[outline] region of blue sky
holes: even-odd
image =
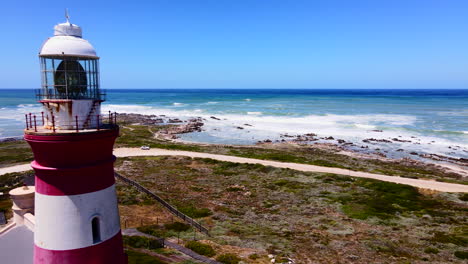
[[[0,66],[0,88],[36,88],[41,86],[37,54],[42,42],[53,34],[53,25],[64,21],[64,8],[70,8],[71,22],[82,26],[84,38],[92,43],[101,58],[101,87],[106,88],[468,88],[468,0],[324,0],[320,1],[284,0],[197,0],[111,1],[49,1],[3,1],[0,10],[0,24],[2,59]]]

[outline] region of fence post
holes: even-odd
[[[111,111],[109,109],[109,124],[110,124],[112,120],[111,119]]]
[[[42,118],[42,124],[44,127],[44,112],[41,112]]]
[[[27,131],[29,128],[28,120],[28,116],[29,115],[25,114],[26,127]]]
[[[53,114],[52,115],[52,123],[53,133],[57,132],[56,131],[55,124],[55,118]]]
[[[118,113],[114,112],[114,123],[116,126],[117,122],[117,114]]]
[[[31,118],[32,114],[30,112],[29,115],[29,119],[30,125],[29,123],[30,128],[34,127],[32,125],[32,116]]]
[[[99,132],[100,128],[100,124],[99,115],[97,115],[97,129]]]
[[[78,121],[78,117],[76,114],[75,118],[76,132],[79,132]]]
[[[37,131],[36,119],[36,115],[34,115],[34,129],[36,133]]]

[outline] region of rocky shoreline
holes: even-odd
[[[347,141],[332,137],[320,137],[314,133],[308,133],[299,135],[281,134],[279,139],[275,140],[267,139],[257,142],[256,145],[294,144],[323,149],[330,150],[358,158],[371,159],[377,159],[385,161],[395,162],[407,165],[418,164],[418,165],[425,164],[429,166],[440,166],[468,178],[468,159],[462,158],[455,158],[432,153],[417,153],[411,150],[397,149],[396,152],[408,152],[409,156],[396,159],[387,156],[388,151],[382,150],[377,147],[372,149],[368,147],[378,143],[391,144],[395,142],[410,142],[412,141],[400,139],[397,137],[389,139],[384,139],[368,138],[361,141],[367,145]],[[162,128],[154,133],[154,137],[158,139],[178,142],[185,142],[179,139],[181,134],[203,131],[206,119],[199,117],[183,120],[163,115],[120,114],[119,119],[122,124],[161,126]],[[214,116],[209,117],[214,120],[222,120]],[[236,128],[242,130],[245,128],[240,126]],[[253,125],[247,124],[243,124],[248,127]],[[419,144],[416,138],[415,139],[415,144]],[[419,157],[415,159],[410,156]]]

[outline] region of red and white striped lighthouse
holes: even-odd
[[[44,43],[39,54],[41,63],[42,89],[37,91],[37,96],[43,107],[43,112],[36,115],[27,115],[25,138],[32,148],[34,155],[32,166],[35,172],[36,193],[35,198],[34,263],[66,264],[77,263],[114,263],[118,264],[128,262],[123,249],[113,167],[115,159],[112,152],[114,142],[120,131],[112,116],[102,117],[100,111],[104,96],[99,87],[99,72],[98,64],[99,58],[90,43],[82,38],[81,28],[69,22],[67,17],[67,22],[55,26],[55,34]]]

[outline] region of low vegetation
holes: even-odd
[[[231,253],[227,253],[225,254],[220,255],[215,259],[218,261],[225,264],[237,264],[242,260],[236,255]]]
[[[126,253],[128,257],[128,264],[166,264],[166,262],[162,261],[156,257],[140,252],[132,250],[126,250]]]
[[[174,205],[208,209],[211,213],[196,219],[210,229],[211,238],[199,233],[194,233],[192,228],[180,232],[169,213],[157,205],[145,205],[141,202],[133,205],[121,205],[122,218],[143,218],[144,222],[156,223],[145,231],[145,227],[138,229],[143,231],[197,245],[192,247],[198,250],[200,242],[213,249],[212,258],[216,259],[225,254],[233,254],[246,263],[269,263],[268,254],[273,254],[277,264],[292,258],[298,263],[334,263],[338,262],[371,263],[388,261],[397,263],[431,261],[440,262],[463,263],[463,252],[467,252],[466,235],[468,202],[463,200],[463,195],[422,191],[409,186],[324,173],[310,173],[264,166],[256,164],[240,164],[206,159],[164,156],[160,157],[138,157],[118,159],[116,169],[123,175],[135,180]],[[134,214],[135,208],[151,207],[151,213],[143,215]],[[192,243],[195,235],[198,241]],[[124,185],[119,181],[118,188]],[[158,225],[155,218],[159,219]]]
[[[209,257],[215,256],[216,254],[216,252],[210,245],[206,244],[196,241],[188,241],[185,245],[185,247],[190,249],[199,254],[202,255]]]
[[[30,147],[26,142],[22,140],[7,142],[0,142],[0,167],[6,167],[18,164],[22,164],[33,160],[33,155]]]
[[[128,246],[134,248],[142,248],[153,249],[162,248],[164,245],[158,240],[146,237],[140,236],[123,236],[123,242],[125,246]]]

